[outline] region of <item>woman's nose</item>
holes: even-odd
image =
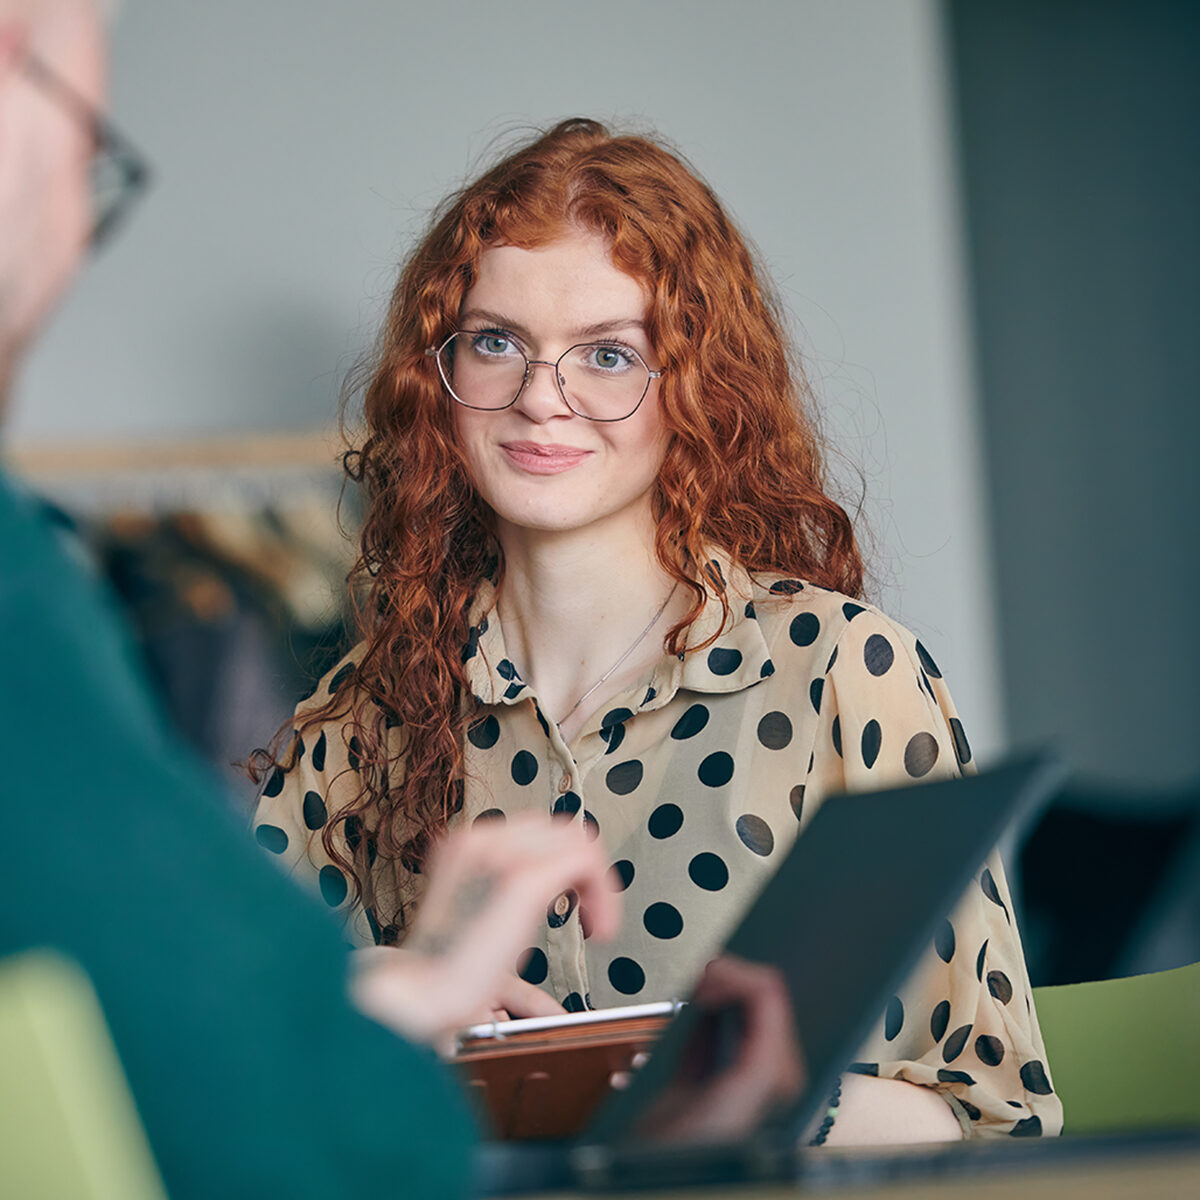
[[[552,362],[530,359],[522,389],[515,404],[529,419],[540,422],[562,415],[571,415],[571,410],[564,402],[557,377],[557,365]]]

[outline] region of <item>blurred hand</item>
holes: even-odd
[[[752,1132],[771,1108],[799,1096],[806,1078],[801,1049],[794,1026],[791,1003],[783,976],[774,968],[727,955],[709,963],[690,1001],[704,1013],[686,1050],[674,1081],[657,1101],[639,1131],[640,1136],[659,1141],[684,1142],[734,1140]],[[718,1018],[732,1016],[739,1027],[731,1059],[726,1065],[713,1067],[718,1054]]]
[[[413,1040],[439,1044],[463,1026],[509,1016],[547,1015],[564,1011],[552,998],[514,975],[514,964],[545,917],[546,905],[561,892],[573,889],[588,917],[590,935],[605,940],[614,936],[619,922],[619,900],[606,874],[609,865],[598,842],[590,841],[578,825],[555,822],[539,814],[517,814],[503,824],[486,823],[455,832],[437,845],[426,868],[427,888],[412,932],[403,949],[379,948],[360,952],[351,988],[353,999],[364,1012]]]

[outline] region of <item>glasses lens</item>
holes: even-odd
[[[527,361],[522,351],[510,337],[498,332],[458,332],[442,346],[438,354],[439,368],[446,386],[460,403],[477,409],[502,409],[511,404],[519,392],[525,377]]]
[[[651,377],[648,369],[636,351],[620,343],[593,343],[574,347],[562,357],[559,366],[562,387],[570,407],[579,414],[594,420],[619,420],[631,415],[644,397]]]

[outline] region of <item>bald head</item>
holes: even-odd
[[[28,70],[29,58],[37,58],[79,94],[98,106],[103,104],[105,55],[102,28],[95,0],[0,0],[0,410],[27,349],[67,286],[86,249],[91,223],[89,172],[93,150],[90,133],[77,114]]]

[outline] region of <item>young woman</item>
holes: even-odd
[[[513,1012],[594,1008],[684,994],[827,795],[956,775],[972,757],[940,673],[921,643],[861,598],[862,564],[847,514],[824,492],[821,447],[805,409],[812,397],[788,350],[767,284],[716,197],[678,158],[646,138],[611,135],[594,121],[568,120],[511,155],[451,199],[402,271],[365,394],[366,438],[349,463],[369,499],[361,560],[362,640],[296,712],[294,740],[267,780],[257,817],[258,839],[345,913],[357,944],[403,945],[422,894],[421,864],[440,830],[532,810],[579,823],[606,848],[626,915],[616,940],[590,943],[587,915],[569,890],[550,901],[541,935],[514,966],[513,987],[495,1003]],[[944,927],[905,991],[894,999],[847,1085],[832,1141],[1057,1133],[1061,1110],[1051,1090],[1002,868],[993,859]]]

